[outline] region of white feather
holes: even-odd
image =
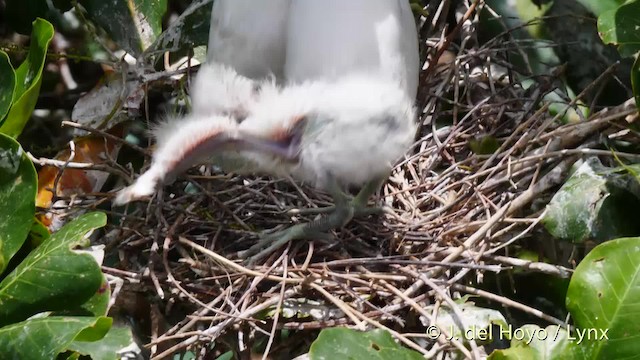
[[[291,0],[216,0],[213,6],[209,38],[209,43],[207,60],[231,66],[240,74],[253,79],[258,79],[273,75],[278,79],[282,78],[286,52],[285,51],[287,39],[286,34]]]
[[[204,116],[225,114],[237,118],[241,118],[245,117],[251,103],[256,100],[257,90],[261,83],[270,84],[270,80],[265,80],[260,82],[254,81],[244,76],[240,76],[233,68],[216,62],[209,62],[202,65],[191,88],[192,112]]]
[[[408,0],[296,0],[291,3],[286,52],[285,76],[289,81],[300,82],[312,79],[335,79],[349,74],[366,72],[372,75],[397,81],[407,92],[410,98],[415,98],[418,85],[419,57],[417,33],[414,20]]]
[[[176,175],[194,165],[200,160],[207,160],[214,152],[204,152],[198,146],[202,143],[211,139],[221,133],[230,138],[237,137],[237,122],[230,117],[218,116],[213,117],[190,115],[182,119],[170,118],[161,123],[153,130],[156,140],[156,148],[150,168],[130,186],[120,191],[114,200],[114,204],[121,205],[153,194],[158,186],[173,181]]]
[[[255,136],[265,136],[277,129],[290,128],[293,121],[302,117],[307,120],[300,146],[299,162],[295,163],[258,153],[247,153],[247,157],[258,163],[272,173],[288,172],[295,177],[323,186],[330,175],[343,184],[362,184],[389,171],[391,167],[409,148],[415,134],[415,114],[412,104],[412,100],[396,82],[363,75],[352,75],[333,81],[315,81],[287,87],[276,93],[265,94],[252,108],[251,115],[239,126],[240,136],[245,133]]]
[[[229,169],[280,175],[287,174],[323,186],[330,175],[343,184],[362,184],[386,173],[410,146],[415,132],[415,115],[412,103],[417,92],[419,64],[417,34],[408,0],[216,0],[212,12],[208,57],[209,64],[203,65],[192,88],[193,112],[182,121],[170,120],[154,130],[158,145],[150,169],[132,185],[119,193],[115,202],[121,204],[152,194],[158,185],[166,182],[200,158],[212,159]],[[279,157],[273,153],[241,150],[220,154],[191,153],[193,145],[216,136],[223,130],[229,138],[248,136],[267,138],[289,128],[300,117],[306,119],[297,162]],[[281,83],[286,79],[290,86],[278,87],[274,78]],[[248,116],[240,124],[236,119]]]

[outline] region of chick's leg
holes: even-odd
[[[381,207],[373,206],[367,206],[368,200],[382,185],[385,181],[386,177],[368,182],[365,184],[354,198],[350,200],[348,206],[353,207],[353,216],[356,217],[382,214],[385,210]],[[292,215],[305,215],[326,214],[334,212],[337,206],[330,206],[326,207],[288,210],[287,214]],[[348,196],[343,193],[343,196]]]
[[[332,238],[328,232],[334,229],[341,228],[353,218],[355,211],[354,203],[340,188],[336,182],[332,180],[328,189],[336,204],[328,215],[319,219],[306,223],[295,225],[284,230],[269,234],[263,235],[258,243],[251,247],[243,256],[248,259],[248,263],[254,263],[262,259],[270,254],[274,251],[288,242],[293,240],[313,238],[320,239]]]

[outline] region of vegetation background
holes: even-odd
[[[349,359],[371,358],[614,359],[640,355],[640,220],[640,149],[637,105],[640,101],[640,0],[471,0],[413,1],[424,64],[418,100],[421,128],[411,153],[395,170],[377,198],[394,209],[382,216],[358,220],[336,234],[336,242],[292,244],[259,264],[246,266],[237,255],[254,243],[256,231],[306,218],[294,209],[328,204],[326,195],[291,181],[221,174],[210,168],[195,169],[150,201],[125,208],[110,208],[111,191],[128,183],[148,162],[152,148],[145,130],[162,114],[189,111],[189,84],[206,52],[212,0],[0,0],[0,357],[19,359],[117,359],[121,358],[188,359],[274,358]]]

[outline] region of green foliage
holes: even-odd
[[[78,253],[74,250],[77,246],[86,245],[86,234],[106,224],[106,216],[100,212],[85,215],[70,223],[54,234],[43,244],[39,246],[26,257],[0,284],[0,325],[4,325],[14,322],[23,320],[42,311],[56,311],[76,308],[88,301],[96,292],[102,283],[102,274],[99,266],[91,255],[86,253]]]
[[[534,325],[526,325],[518,330],[523,336],[514,336],[509,349],[494,351],[489,358],[493,360],[514,359],[611,359],[630,358],[640,353],[640,344],[633,335],[640,333],[640,314],[637,310],[640,300],[640,238],[622,238],[599,245],[589,253],[576,269],[569,286],[566,299],[567,307],[574,321],[575,328],[570,332],[556,326],[552,326],[542,329]]]
[[[42,80],[42,73],[49,44],[54,34],[53,26],[48,22],[42,19],[36,19],[33,24],[33,30],[31,36],[31,41],[27,58],[18,68],[15,72],[15,89],[12,98],[12,105],[4,122],[0,123],[0,132],[15,138],[21,133],[35,107],[38,97]]]
[[[567,295],[567,307],[572,315],[577,329],[582,331],[595,329],[597,332],[580,344],[572,343],[573,347],[569,350],[583,358],[598,359],[618,359],[632,357],[640,353],[640,343],[632,334],[640,334],[640,313],[637,309],[640,304],[640,238],[623,238],[601,244],[589,253],[578,266],[571,280]],[[606,339],[602,338],[601,331],[608,330]]]
[[[406,359],[422,359],[423,357],[417,352],[405,348],[396,343],[389,333],[383,330],[375,330],[367,332],[361,332],[345,328],[333,328],[323,330],[311,346],[309,354],[311,360],[318,360],[329,359],[333,360],[362,359],[391,359],[395,360]]]
[[[86,343],[101,340],[111,327],[111,319],[105,317],[109,296],[108,286],[98,264],[91,254],[76,249],[88,243],[87,234],[106,224],[106,216],[101,213],[91,213],[80,217],[49,237],[43,236],[41,227],[34,219],[37,178],[35,170],[18,143],[10,137],[0,134],[0,278],[4,279],[0,283],[0,354],[11,354],[16,358],[40,360],[54,358],[61,352],[78,349],[83,354],[89,354],[95,359],[115,359],[115,351],[132,342],[128,330],[118,330],[97,344]],[[43,242],[23,259],[16,259],[16,254],[33,230],[40,235],[39,240]],[[79,313],[92,316],[44,316],[49,310],[67,314]],[[4,273],[10,260],[19,263],[8,274]]]
[[[623,4],[627,0],[578,0],[577,2],[581,4],[590,10],[595,16],[600,16],[606,12],[613,10]]]
[[[77,308],[92,297],[100,287],[103,278],[99,266],[91,255],[86,253],[77,253],[74,248],[86,242],[86,234],[106,224],[106,216],[101,213],[92,213],[83,216],[65,226],[44,243],[34,250],[0,283],[0,326],[23,320],[37,313],[44,311],[56,311]]]
[[[90,299],[81,305],[81,308],[86,314],[101,315],[107,314],[108,308],[111,292],[108,284],[105,277],[103,277],[99,288]]]
[[[622,56],[632,56],[637,55],[640,50],[640,33],[638,29],[640,26],[640,0],[631,0],[622,4],[618,7],[609,9],[598,18],[598,30],[604,42],[617,45],[619,51]],[[631,82],[634,96],[636,100],[636,106],[640,108],[640,63],[637,57],[631,69]]]
[[[494,153],[500,148],[500,144],[498,140],[494,137],[490,135],[483,135],[469,140],[469,145],[471,149],[475,154],[482,155],[489,155]]]
[[[167,8],[167,0],[86,0],[81,3],[86,10],[89,18],[105,30],[118,45],[131,54],[138,56],[153,43],[162,31],[162,19]]]
[[[525,325],[513,332],[513,337],[511,341],[511,348],[495,351],[487,358],[491,360],[514,360],[527,359],[531,360],[556,359],[558,354],[562,353],[569,343],[566,330],[556,325],[549,326],[544,329],[536,325]]]
[[[575,242],[581,242],[592,239],[604,241],[619,237],[640,235],[640,228],[635,218],[634,210],[640,205],[640,197],[637,180],[624,169],[612,169],[602,166],[596,158],[591,158],[580,166],[553,197],[547,208],[547,212],[542,222],[546,228],[554,237]]]
[[[91,254],[77,250],[79,246],[87,244],[87,234],[106,223],[106,215],[99,213],[87,214],[70,223],[51,236],[41,224],[34,220],[37,176],[34,166],[14,138],[20,135],[35,106],[39,93],[48,46],[53,36],[53,26],[45,20],[37,19],[33,24],[30,47],[26,60],[14,71],[6,54],[0,51],[0,72],[3,80],[0,85],[0,125],[0,280],[0,354],[12,354],[14,358],[33,359],[52,359],[62,352],[77,349],[98,359],[116,359],[116,350],[131,342],[131,335],[125,331],[116,331],[98,344],[88,344],[103,338],[111,326],[111,319],[105,317],[109,296],[108,287],[97,263]],[[40,245],[23,259],[16,256],[30,235]],[[79,313],[93,316],[44,316],[52,310],[65,314]],[[15,264],[8,268],[10,261]]]
[[[638,30],[640,27],[640,1],[637,0],[626,3],[615,9],[610,10],[602,14],[598,19],[598,30],[604,42],[617,45],[619,51],[622,56],[632,56],[640,50],[640,33]]]
[[[127,328],[120,328],[114,327],[102,338],[96,341],[85,341],[77,340],[68,345],[66,349],[74,351],[82,355],[90,356],[92,360],[119,360],[114,351],[114,349],[121,349],[131,344],[132,338],[131,330]]]
[[[0,275],[5,270],[10,260],[18,251],[26,239],[32,227],[35,208],[35,199],[37,188],[37,175],[33,165],[17,142],[8,136],[0,134]],[[4,307],[0,307],[1,314]]]
[[[118,329],[110,333],[111,319],[105,317],[109,292],[98,264],[90,254],[76,250],[77,247],[87,242],[87,234],[106,224],[106,216],[100,212],[85,215],[66,225],[33,251],[11,272],[0,283],[0,327],[0,350],[1,354],[16,354],[18,358],[31,359],[51,359],[61,352],[72,350],[91,355],[95,359],[116,359],[114,352],[131,342],[131,334],[126,330]],[[82,312],[93,316],[41,316],[46,311],[58,311],[64,313]],[[32,219],[33,212],[25,218]]]
[[[12,354],[14,359],[45,360],[55,359],[58,354],[67,350],[74,340],[79,341],[94,341],[103,337],[109,330],[112,320],[105,317],[43,317],[29,320],[0,328],[0,354]]]
[[[425,311],[432,314],[436,313],[436,324],[440,331],[443,329],[450,333],[448,335],[466,342],[470,339],[474,339],[478,344],[489,343],[495,339],[490,338],[490,328],[495,325],[505,328],[509,325],[501,312],[496,310],[478,307],[472,302],[466,301],[458,305],[462,318],[463,324],[461,324],[458,318],[450,307],[444,305],[436,307],[432,305],[425,307]],[[428,324],[423,325],[428,326]]]
[[[15,72],[10,62],[8,55],[4,52],[0,50],[0,73],[3,79],[0,83],[0,125],[1,125],[11,106],[16,83]]]

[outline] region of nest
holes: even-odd
[[[611,156],[599,147],[602,137],[619,132],[636,110],[629,103],[592,114],[587,121],[562,124],[562,113],[552,117],[545,97],[558,87],[554,77],[538,77],[509,65],[509,58],[522,47],[507,35],[479,47],[471,35],[478,16],[474,7],[462,9],[459,23],[451,25],[446,36],[439,37],[446,25],[446,19],[427,18],[421,33],[425,59],[430,64],[422,73],[418,105],[421,110],[419,135],[410,153],[395,169],[371,204],[385,205],[384,215],[357,218],[335,233],[335,240],[293,241],[254,265],[246,265],[240,255],[257,241],[259,232],[313,220],[316,215],[308,215],[302,210],[332,205],[329,195],[290,180],[218,174],[208,168],[194,169],[171,186],[163,188],[150,202],[131,205],[126,214],[113,215],[122,222],[107,233],[119,252],[119,263],[103,267],[107,274],[122,281],[114,314],[135,315],[147,330],[140,333],[150,338],[142,341],[156,360],[184,350],[210,351],[211,344],[240,343],[240,351],[254,341],[269,339],[262,347],[292,357],[295,347],[310,342],[309,332],[332,326],[387,329],[402,344],[432,356],[452,350],[479,359],[483,350],[471,340],[469,349],[460,340],[432,341],[424,335],[435,314],[424,309],[430,305],[458,308],[454,300],[470,293],[495,307],[506,307],[529,314],[544,323],[566,325],[564,320],[480,287],[485,275],[511,269],[569,277],[572,259],[558,255],[555,263],[523,260],[512,255],[519,249],[532,249],[549,254],[532,243],[533,235],[545,236],[539,225],[547,201],[566,178],[571,165],[583,156]],[[283,329],[297,330],[286,347],[276,339]],[[566,100],[566,110],[576,109],[576,101]],[[485,146],[492,150],[482,155]]]

